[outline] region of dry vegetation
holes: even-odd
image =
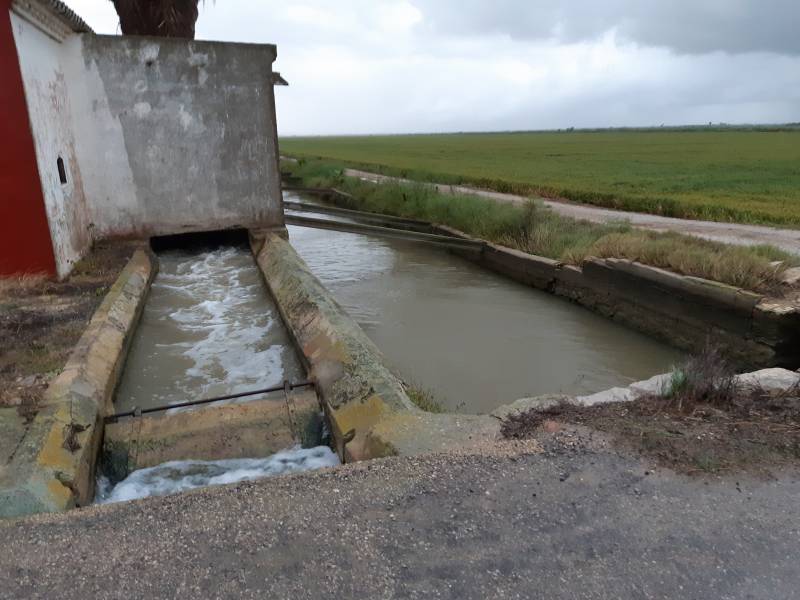
[[[739,382],[728,364],[716,349],[708,348],[676,369],[662,394],[627,402],[586,407],[563,403],[544,410],[533,410],[511,416],[503,422],[502,431],[506,437],[520,439],[537,436],[548,422],[579,424],[610,435],[617,444],[655,460],[661,465],[686,473],[719,473],[747,470],[765,474],[784,465],[796,464],[800,456],[800,386],[777,393]]]
[[[0,384],[0,406],[16,406],[22,414],[31,414],[52,379],[59,373],[93,313],[133,251],[134,243],[117,242],[100,245],[78,264],[69,278],[61,282],[30,276],[0,280]]]

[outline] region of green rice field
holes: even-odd
[[[281,151],[288,156],[331,159],[389,174],[400,175],[423,181],[471,184],[490,189],[527,195],[566,199],[626,210],[679,217],[800,227],[800,131],[789,129],[765,130],[649,130],[574,132],[484,133],[341,137],[294,137],[281,139]]]

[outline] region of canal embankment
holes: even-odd
[[[29,423],[16,421],[12,431],[4,431],[4,463],[0,472],[0,516],[17,516],[39,512],[61,511],[91,502],[94,494],[95,468],[103,429],[102,418],[112,407],[113,394],[150,285],[157,271],[157,263],[148,251],[137,250],[121,273],[92,318],[60,374],[50,385],[40,403],[38,412]]]
[[[338,189],[352,195],[350,208],[444,224],[488,241],[574,265],[591,256],[603,258],[625,258],[681,274],[709,279],[754,291],[769,291],[800,275],[789,270],[800,266],[798,252],[788,252],[771,245],[769,235],[762,236],[762,243],[745,246],[710,241],[683,234],[680,229],[664,232],[639,230],[620,213],[620,218],[603,224],[559,215],[531,198],[513,204],[498,202],[471,194],[445,193],[427,184],[389,180],[380,181],[347,176],[341,165],[321,160],[304,160],[285,164],[290,175],[300,178],[304,185]]]
[[[743,369],[773,366],[795,368],[800,364],[800,299],[793,292],[783,297],[774,297],[703,278],[682,275],[626,259],[589,257],[579,266],[569,265],[488,242],[482,255],[462,254],[467,258],[521,282],[566,298],[602,315],[664,340],[677,347],[689,350],[700,348],[710,339],[726,348]],[[434,225],[433,230],[470,239],[467,234],[444,225]]]
[[[390,369],[406,383],[414,399],[424,396],[435,410],[465,414],[486,414],[515,398],[551,393],[579,395],[630,383],[667,370],[682,359],[682,352],[634,330],[455,255],[437,240],[458,239],[438,234],[436,243],[385,236],[386,230],[375,233],[347,223],[341,231],[295,225],[294,215],[287,214],[290,243],[315,276],[381,351]],[[479,256],[485,243],[476,240],[468,248]],[[320,222],[329,208],[314,204]],[[294,205],[295,194],[287,192],[287,208]],[[340,227],[341,216],[327,223]],[[305,206],[314,199],[302,194]]]
[[[800,361],[800,292],[785,264],[769,267],[766,262],[759,269],[774,280],[763,288],[756,282],[765,280],[740,276],[726,278],[753,281],[751,289],[702,277],[684,274],[625,258],[587,256],[577,264],[529,253],[497,243],[485,241],[482,253],[460,253],[465,257],[520,282],[569,299],[591,310],[683,349],[696,349],[710,339],[725,346],[738,360],[743,369],[770,366],[796,367]],[[432,210],[434,214],[448,214],[437,199],[434,203],[437,208],[425,208],[426,194],[406,197],[402,188],[383,192],[381,206],[389,206],[391,213],[409,215]],[[324,196],[337,206],[357,208],[364,204],[358,196],[337,190],[329,190]],[[448,225],[430,223],[429,231],[466,239],[480,239]],[[475,205],[476,219],[493,208]],[[514,216],[501,211],[493,218],[514,221]],[[747,273],[750,259],[761,260],[751,257],[739,265],[742,274]],[[734,249],[728,259],[740,258],[740,249]],[[714,264],[714,257],[709,253],[707,263]],[[464,215],[460,213],[457,220],[464,221]],[[702,262],[702,254],[693,259]],[[464,222],[472,223],[472,216]]]

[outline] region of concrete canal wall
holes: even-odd
[[[320,410],[316,393],[311,389],[291,392],[288,398],[281,397],[215,406],[147,417],[129,418],[105,425],[102,461],[104,473],[114,481],[121,480],[134,470],[151,467],[173,460],[217,460],[268,456],[300,443],[306,448],[319,444]]]
[[[345,311],[341,308],[285,239],[274,233],[252,233],[252,249],[269,289],[310,375],[315,381],[326,408],[341,455],[348,460],[368,459],[367,432],[377,423],[392,412],[418,410],[407,396],[400,381],[388,368],[380,351]],[[344,435],[354,431],[354,438],[343,448]]]
[[[693,350],[703,346],[709,340],[724,346],[741,368],[778,367],[796,368],[800,363],[800,305],[796,300],[773,298],[714,281],[678,274],[625,259],[588,258],[581,266],[574,266],[474,238],[454,228],[445,225],[417,222],[412,229],[482,243],[481,252],[448,249],[453,253],[521,283],[564,297],[602,315],[682,349]],[[334,204],[350,198],[349,194],[333,189],[309,189],[305,191],[323,196]],[[393,217],[387,217],[384,226],[394,228]]]
[[[701,347],[710,339],[723,345],[744,369],[771,366],[795,368],[800,364],[800,307],[791,302],[771,298],[728,285],[695,277],[685,276],[627,260],[590,258],[579,267],[486,242],[482,254],[457,252],[465,258],[527,285],[567,298],[598,313],[684,349],[691,350]],[[474,239],[455,229],[441,225],[433,225],[433,231],[466,239]]]
[[[150,285],[158,265],[147,251],[136,251],[96,312],[61,373],[49,387],[39,411],[30,423],[23,426],[14,449],[0,469],[0,517],[11,517],[42,512],[59,512],[91,502],[94,494],[95,466],[103,430],[102,417],[113,410],[112,398],[128,349],[132,333],[136,326]]]
[[[252,247],[271,294],[320,394],[340,456],[345,462],[394,455],[408,455],[439,451],[450,451],[496,439],[499,432],[499,421],[486,415],[434,414],[420,410],[409,398],[403,384],[389,367],[384,356],[358,325],[342,308],[313,274],[288,241],[276,234],[251,232]]]

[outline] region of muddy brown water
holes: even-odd
[[[149,293],[140,323],[136,331],[115,399],[116,411],[157,406],[248,391],[281,384],[286,379],[295,381],[305,377],[287,333],[263,282],[248,247],[219,247],[204,251],[172,250],[159,254],[159,272]]]
[[[521,285],[437,248],[412,242],[356,234],[289,226],[290,241],[315,274],[383,352],[392,368],[405,382],[431,391],[447,411],[481,414],[519,398],[550,393],[586,394],[635,381],[666,371],[683,357],[680,351],[550,294]],[[314,202],[308,198],[286,193],[286,199]]]

